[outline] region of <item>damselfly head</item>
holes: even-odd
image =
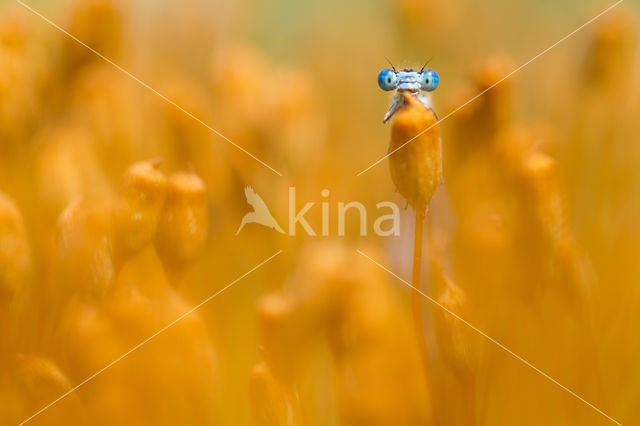
[[[417,71],[410,69],[396,70],[394,66],[392,69],[383,69],[378,75],[378,83],[381,90],[390,91],[396,90],[397,94],[391,107],[385,116],[384,120],[385,122],[402,106],[403,92],[409,93],[417,97],[426,107],[430,107],[428,104],[428,100],[422,93],[423,91],[430,92],[435,90],[439,84],[439,77],[436,71],[429,69],[424,69]]]
[[[389,91],[395,90],[416,93],[420,91],[433,91],[438,87],[439,81],[439,77],[436,71],[429,69],[421,71],[417,71],[409,69],[405,69],[398,71],[391,69],[383,69],[378,75],[378,82],[379,86],[382,90]]]

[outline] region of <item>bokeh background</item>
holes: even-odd
[[[425,61],[440,74],[441,85],[433,95],[434,112],[443,117],[614,3],[603,1],[432,1],[428,0],[224,1],[28,1],[28,5],[157,91],[148,89],[15,1],[1,0],[0,12],[0,424],[19,424],[278,251],[282,253],[37,416],[27,424],[220,425],[599,425],[613,422],[424,299],[423,319],[429,366],[425,374],[413,328],[408,287],[355,252],[359,248],[408,281],[412,262],[413,212],[402,209],[400,236],[380,237],[372,233],[379,201],[405,202],[394,189],[386,161],[356,176],[388,151],[389,127],[381,122],[391,99],[376,86],[376,75],[390,60],[398,67],[420,68]],[[640,79],[638,61],[638,2],[627,0],[439,125],[444,148],[444,181],[429,207],[422,287],[426,293],[622,424],[640,424],[640,144]],[[286,231],[289,212],[288,187],[296,187],[296,212],[307,202],[316,202],[306,218],[320,234],[323,202],[329,207],[330,236],[286,235],[252,224],[235,235],[243,215],[251,210],[243,196],[246,185],[254,188]],[[351,201],[363,203],[368,213],[367,236],[361,236],[358,215],[348,214],[345,237],[337,234],[337,204]],[[162,94],[283,174],[277,175],[157,95]]]

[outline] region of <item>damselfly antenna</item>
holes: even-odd
[[[394,72],[397,72],[396,68],[394,66],[390,60],[385,55],[385,58],[389,63]]]
[[[431,62],[432,58],[429,58],[423,66],[420,71],[421,74],[425,69],[427,65]]]

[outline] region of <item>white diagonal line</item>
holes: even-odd
[[[168,329],[226,290],[280,254],[283,250],[280,250],[257,265],[241,276],[236,279],[220,290],[207,298],[200,303],[171,322],[111,362],[100,370],[90,376],[35,413],[28,418],[21,422],[18,426],[24,425],[31,420],[93,379],[147,343],[154,338]]]
[[[420,290],[411,285],[410,283],[399,276],[358,249],[358,253],[390,274],[412,289],[420,294],[434,304],[481,335],[494,344],[548,380],[564,390],[609,420],[618,425],[622,426],[622,424],[614,419],[598,408],[547,374],[536,367],[528,361],[512,351],[502,344],[462,318],[437,301]]]
[[[72,39],[89,50],[96,55],[116,68],[129,77],[157,95],[161,98],[193,119],[238,149],[275,173],[281,177],[284,175],[272,167],[252,154],[244,148],[240,146],[212,127],[152,87],[119,65],[103,55],[49,19],[27,4],[20,0],[14,0],[18,3]]]
[[[356,175],[360,176],[390,156],[410,143],[414,140],[471,103],[504,81],[560,44],[617,6],[625,0],[619,0],[571,32],[550,46],[545,49],[529,60],[502,78],[486,89],[476,95],[443,117],[427,128],[392,151],[388,153]]]

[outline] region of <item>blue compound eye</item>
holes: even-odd
[[[378,75],[378,82],[379,86],[382,90],[389,91],[393,90],[397,88],[398,80],[396,73],[390,69],[383,69]]]
[[[439,76],[435,71],[431,70],[427,70],[421,73],[421,86],[422,90],[427,91],[433,91],[438,87],[439,83]]]

